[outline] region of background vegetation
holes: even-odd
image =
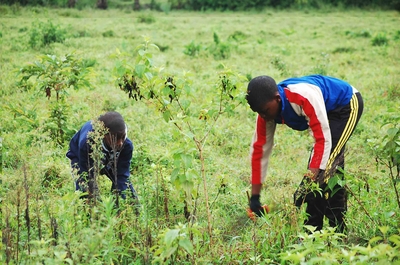
[[[194,10],[198,11],[213,10],[225,11],[229,10],[233,11],[254,10],[261,10],[265,8],[319,8],[330,8],[334,7],[349,8],[375,8],[396,10],[400,10],[400,0],[310,0],[212,0],[214,1],[206,0],[78,0],[0,0],[0,4],[31,6],[41,6],[65,8],[65,7],[81,9],[87,7],[92,8],[96,7],[101,9],[114,8],[131,8],[138,11],[139,10],[147,9],[167,11],[174,10]]]
[[[0,262],[8,264],[268,264],[348,264],[399,263],[400,246],[398,180],[399,145],[400,19],[398,12],[332,9],[285,11],[270,9],[244,12],[134,11],[130,8],[99,10],[86,7],[79,10],[12,6],[0,6],[0,160],[1,184],[0,189],[2,240]],[[347,147],[346,186],[350,193],[347,221],[349,231],[346,237],[329,229],[309,235],[303,232],[304,208],[299,211],[292,204],[293,194],[304,173],[312,141],[309,135],[280,126],[262,198],[272,209],[270,214],[253,222],[246,215],[250,169],[248,161],[249,144],[253,133],[255,116],[241,100],[249,78],[264,74],[272,75],[276,80],[313,73],[326,74],[345,79],[361,91],[365,101],[364,115]],[[132,164],[132,179],[141,203],[138,216],[128,200],[120,202],[118,209],[109,190],[110,183],[105,177],[99,177],[102,201],[91,207],[75,193],[68,161],[65,157],[70,137],[87,121],[108,110],[121,111],[129,126],[128,136],[136,144]],[[120,87],[125,74],[134,74],[143,97],[130,98]],[[227,93],[220,112],[221,89]]]

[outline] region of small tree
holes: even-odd
[[[65,137],[65,133],[67,118],[69,110],[69,105],[66,100],[68,94],[67,89],[71,87],[78,89],[81,87],[91,87],[89,80],[87,79],[91,70],[91,66],[84,61],[77,59],[71,54],[67,54],[67,55],[59,57],[55,55],[46,55],[40,57],[40,61],[36,61],[33,63],[29,63],[19,70],[19,75],[22,76],[19,83],[19,86],[26,87],[26,82],[32,78],[30,77],[35,77],[34,81],[34,86],[38,91],[43,93],[49,99],[55,94],[57,100],[50,105],[50,118],[46,125],[47,130],[49,131],[52,138],[59,144],[63,144]]]
[[[386,133],[382,139],[368,140],[376,156],[376,161],[387,168],[389,176],[395,192],[398,206],[400,210],[400,193],[398,185],[400,182],[400,122],[399,109],[388,110],[391,115],[387,118],[388,121],[382,126],[388,126]]]
[[[179,77],[168,74],[153,65],[151,47],[158,50],[158,46],[151,44],[147,38],[144,44],[137,47],[135,60],[117,51],[119,60],[115,69],[118,87],[127,93],[131,99],[146,101],[157,110],[163,117],[164,121],[174,126],[182,135],[182,147],[173,153],[174,168],[171,174],[171,181],[175,187],[184,191],[185,195],[185,207],[190,206],[185,215],[188,219],[193,221],[196,210],[196,202],[193,207],[190,203],[192,197],[197,198],[198,193],[195,188],[200,175],[203,186],[208,220],[208,231],[211,238],[212,232],[207,185],[207,179],[204,150],[208,136],[216,124],[220,116],[224,114],[232,114],[237,106],[244,102],[244,93],[240,93],[236,87],[241,87],[245,78],[226,68],[219,73],[218,80],[213,86],[215,93],[211,101],[207,103],[207,108],[199,106],[199,96],[193,95],[195,91],[188,74]],[[198,160],[200,166],[198,170],[195,165]],[[129,63],[134,61],[134,64]]]

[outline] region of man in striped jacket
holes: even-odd
[[[308,203],[306,211],[308,215],[305,225],[315,226],[317,230],[322,229],[324,215],[328,218],[330,226],[337,227],[337,232],[343,232],[345,228],[344,217],[347,207],[347,198],[345,189],[337,184],[334,188],[329,189],[327,184],[330,178],[337,174],[342,177],[338,168],[344,168],[344,153],[345,145],[355,128],[363,111],[363,101],[359,92],[345,81],[327,76],[312,75],[296,78],[290,78],[277,84],[274,79],[268,76],[259,76],[253,79],[249,83],[246,97],[251,109],[257,113],[256,126],[251,146],[252,194],[250,201],[250,208],[253,213],[260,216],[265,212],[260,202],[260,192],[267,172],[267,168],[273,145],[276,124],[285,124],[295,130],[303,131],[309,129],[315,141],[308,164],[308,170],[298,190],[295,194],[295,203],[298,207],[304,202]],[[309,188],[314,181],[323,192],[311,192]]]

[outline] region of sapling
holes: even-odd
[[[208,222],[208,232],[211,238],[212,232],[207,183],[204,148],[208,137],[221,115],[226,113],[232,114],[235,108],[244,102],[244,94],[237,91],[237,87],[243,84],[244,78],[229,69],[224,69],[219,75],[218,81],[213,87],[216,94],[212,101],[207,104],[207,108],[201,108],[197,115],[195,111],[196,106],[192,107],[193,102],[201,104],[190,95],[195,91],[188,76],[180,77],[165,73],[153,65],[152,56],[149,47],[158,47],[145,39],[145,43],[136,48],[137,55],[133,66],[124,54],[118,53],[120,60],[115,70],[117,77],[117,86],[128,94],[129,98],[145,101],[154,107],[162,116],[165,122],[173,125],[184,137],[182,143],[185,147],[191,141],[192,148],[180,148],[173,154],[174,166],[171,176],[171,181],[178,188],[182,189],[186,195],[185,204],[185,213],[189,221],[193,222],[196,208],[188,209],[190,201],[195,198],[195,206],[199,194],[194,189],[197,176],[201,176],[203,185]],[[197,158],[201,168],[197,171],[193,168]]]
[[[46,128],[50,133],[51,137],[59,144],[62,145],[66,139],[67,123],[67,118],[69,111],[69,105],[67,99],[68,94],[67,90],[71,87],[78,89],[82,87],[92,87],[88,79],[91,72],[91,66],[81,59],[77,59],[73,54],[67,54],[59,57],[55,55],[47,55],[39,57],[40,61],[36,61],[33,63],[29,63],[19,70],[19,74],[21,78],[18,84],[21,87],[25,87],[27,82],[33,77],[36,79],[33,80],[35,89],[39,92],[42,92],[50,100],[55,92],[56,101],[50,105],[50,117],[46,124]]]

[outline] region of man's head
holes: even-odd
[[[118,150],[122,148],[123,144],[125,141],[127,134],[127,128],[123,118],[120,113],[113,111],[104,114],[99,117],[98,120],[102,122],[108,131],[104,138],[104,142],[107,146],[108,147],[112,149],[114,148],[118,149]]]
[[[253,111],[258,113],[263,119],[267,121],[275,119],[280,114],[281,108],[281,100],[276,83],[274,79],[268,76],[259,76],[254,78],[250,81],[248,85],[246,98],[248,103]]]

